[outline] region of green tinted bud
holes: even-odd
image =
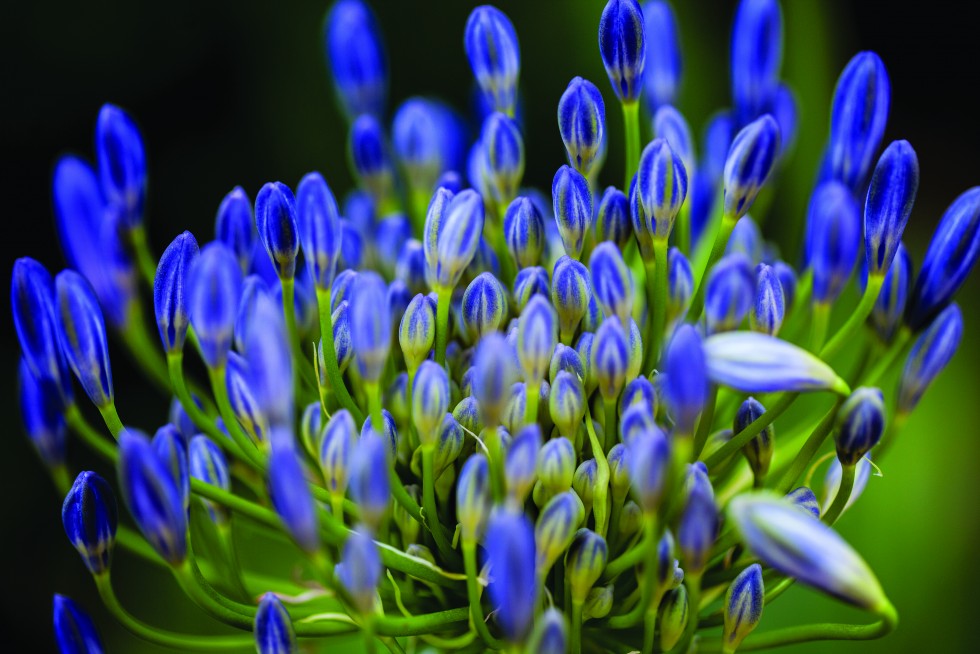
[[[749,464],[757,484],[761,484],[768,472],[773,454],[774,425],[770,424],[742,448],[742,452]],[[766,412],[764,406],[751,396],[741,405],[736,415],[733,428],[734,433],[740,432]]]
[[[614,599],[614,585],[610,584],[606,586],[597,587],[590,590],[583,605],[582,613],[584,621],[591,619],[601,619],[607,616],[611,610]]]
[[[542,580],[557,559],[566,551],[578,528],[585,519],[585,507],[577,495],[571,491],[566,491],[556,495],[547,503],[538,517],[535,527],[534,539],[537,552],[537,570]]]
[[[565,438],[573,439],[578,428],[582,423],[585,413],[586,393],[581,379],[565,371],[559,371],[552,383],[549,392],[549,409],[552,420],[559,431]]]
[[[453,411],[453,416],[464,430],[477,434],[483,430],[484,426],[480,417],[479,406],[476,400],[472,397],[467,397],[463,398],[456,406]]]
[[[686,587],[682,585],[668,592],[667,592],[662,601],[659,610],[660,632],[660,646],[662,651],[671,650],[681,638],[687,625],[689,613],[688,608],[688,599]]]
[[[621,502],[628,492],[630,485],[630,479],[627,458],[628,452],[626,446],[622,443],[618,443],[612,447],[607,455],[607,459],[610,472],[610,481],[613,492],[613,496],[614,500]]]
[[[566,581],[570,585],[572,601],[580,604],[586,600],[592,587],[602,574],[608,560],[608,549],[605,539],[593,531],[583,528],[576,533],[568,549],[565,559],[565,569]]]
[[[405,550],[407,555],[415,557],[431,563],[432,565],[436,565],[435,557],[427,546],[415,543],[408,545]]]
[[[573,489],[582,501],[586,510],[586,514],[591,512],[593,502],[597,471],[597,464],[595,459],[589,459],[580,464],[576,470],[573,479],[572,485]]]
[[[570,489],[574,477],[576,456],[572,441],[563,437],[548,440],[538,453],[537,464],[538,478],[543,486],[553,494],[562,492]]]
[[[411,301],[402,317],[399,327],[398,338],[408,369],[413,370],[419,366],[428,356],[434,345],[436,329],[435,303],[428,297],[418,293]]]
[[[627,540],[639,531],[643,518],[643,512],[637,503],[631,500],[625,503],[621,513],[619,527],[621,540]]]

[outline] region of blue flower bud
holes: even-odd
[[[593,215],[593,205],[591,191],[587,179],[579,172],[567,165],[562,165],[555,174],[552,186],[553,208],[557,223],[566,254],[576,260],[580,257],[586,236],[590,229]]]
[[[890,143],[878,160],[868,191],[864,214],[866,258],[871,273],[882,274],[890,267],[912,209],[919,182],[919,167],[916,153],[907,141],[901,140]]]
[[[405,311],[399,327],[399,343],[403,352],[408,370],[414,370],[430,355],[435,339],[435,322],[436,318],[434,302],[428,297],[418,294],[411,301]]]
[[[342,233],[337,205],[333,195],[325,180],[319,173],[314,172],[306,175],[301,181],[297,190],[296,205],[296,217],[305,260],[317,288],[326,290],[330,288],[334,277],[342,240]]]
[[[413,418],[422,444],[429,446],[435,445],[438,435],[437,430],[442,422],[449,408],[450,392],[449,380],[444,368],[432,361],[424,361],[419,368],[414,379],[412,400]]]
[[[564,654],[568,651],[567,647],[568,641],[568,624],[561,611],[553,606],[544,610],[535,622],[533,630],[527,641],[527,651],[532,651],[541,654]]]
[[[765,593],[761,566],[757,563],[749,566],[735,578],[726,592],[723,607],[724,624],[723,639],[728,650],[734,652],[748,634],[752,632],[758,624],[762,616]]]
[[[738,495],[729,502],[728,514],[751,552],[765,564],[784,574],[844,601],[874,611],[890,605],[875,575],[862,558],[835,532],[819,520],[783,498],[758,492]]]
[[[535,523],[534,538],[536,549],[536,565],[538,572],[542,577],[546,575],[557,560],[567,550],[579,527],[586,518],[586,510],[582,501],[574,491],[568,490],[554,495],[543,507]]]
[[[335,574],[350,596],[356,609],[366,616],[372,613],[376,601],[377,589],[384,571],[377,545],[369,535],[354,530],[348,537],[343,548],[340,561],[335,568]]]
[[[255,304],[253,322],[245,337],[244,357],[249,361],[249,384],[259,406],[266,416],[271,426],[293,427],[294,403],[293,371],[288,336],[281,311],[271,299],[260,295]]]
[[[633,307],[633,291],[630,274],[620,252],[615,245],[609,242],[604,242],[595,247],[590,257],[589,266],[592,275],[594,292],[605,314],[617,316],[622,324],[626,324],[630,319]]]
[[[911,297],[911,302],[906,311],[905,320],[914,331],[920,331],[941,311],[947,306],[964,282],[980,255],[980,187],[975,187],[960,195],[945,212],[934,234],[927,251]]]
[[[732,93],[739,121],[744,124],[756,118],[769,107],[776,91],[782,60],[783,38],[782,17],[778,0],[742,0],[737,10],[732,32],[731,55],[731,71]]]
[[[599,390],[605,400],[610,401],[617,399],[625,382],[630,359],[630,344],[621,322],[617,317],[613,316],[605,319],[596,334],[591,351],[591,365],[595,372]]]
[[[661,602],[659,609],[660,639],[660,647],[662,651],[670,651],[679,642],[685,631],[690,615],[687,589],[683,584],[666,592]]]
[[[724,214],[734,220],[741,218],[749,211],[757,195],[768,178],[779,152],[780,144],[779,127],[771,115],[765,114],[742,128],[735,137],[729,150],[724,169]]]
[[[743,254],[735,253],[723,257],[711,270],[708,275],[705,298],[705,315],[710,332],[730,331],[738,328],[752,308],[755,295],[756,283],[751,263]]]
[[[187,446],[187,442],[174,425],[167,424],[159,428],[152,439],[151,444],[159,459],[167,468],[179,491],[185,510],[189,508],[190,496],[190,479]]]
[[[764,241],[759,227],[750,216],[744,216],[734,227],[725,250],[725,254],[739,253],[748,258],[753,265],[757,264],[763,257]]]
[[[89,616],[74,601],[63,595],[55,594],[53,602],[53,616],[55,637],[61,654],[104,654],[105,650],[94,624]]]
[[[687,194],[688,181],[687,172],[681,158],[664,138],[656,138],[644,148],[637,173],[636,190],[645,218],[643,230],[646,234],[656,238],[665,239],[669,236],[676,216]]]
[[[253,216],[252,204],[247,194],[240,186],[236,186],[223,199],[219,207],[215,221],[215,239],[224,243],[235,255],[244,274],[248,270],[256,240],[256,228]]]
[[[543,295],[536,295],[530,300],[518,319],[517,344],[517,355],[526,381],[540,384],[548,371],[558,338],[558,318],[554,308]]]
[[[565,559],[565,573],[570,585],[572,601],[578,603],[584,602],[593,586],[601,575],[608,560],[608,549],[605,539],[591,530],[583,528],[578,530],[569,546]]]
[[[689,468],[685,485],[687,489],[686,501],[677,531],[677,542],[682,555],[685,571],[696,574],[704,570],[717,534],[719,519],[713,491],[705,469],[702,464],[692,464]]]
[[[340,255],[337,263],[337,267],[348,272],[362,268],[365,254],[364,238],[358,230],[353,224],[346,220],[341,220],[340,226],[342,234]]]
[[[412,294],[425,293],[428,289],[425,277],[427,267],[425,260],[423,247],[421,241],[411,238],[404,243],[398,256],[395,266],[395,279],[403,282]]]
[[[535,535],[529,520],[522,512],[499,509],[492,513],[488,521],[485,540],[486,556],[490,569],[491,580],[488,591],[495,610],[495,619],[509,642],[522,642],[530,629],[537,600],[539,577],[536,562]]]
[[[813,515],[814,517],[819,518],[821,510],[820,505],[813,491],[809,487],[802,486],[788,493],[786,497],[794,506]]]
[[[592,168],[604,137],[605,127],[605,107],[601,94],[594,84],[580,77],[575,77],[569,83],[558,104],[558,119],[559,131],[567,153],[569,163],[578,171],[584,175],[588,175]]]
[[[537,474],[537,459],[542,443],[541,427],[533,422],[517,432],[507,449],[504,465],[504,475],[507,485],[508,496],[517,506],[521,506],[533,487]]]
[[[550,415],[559,432],[567,439],[573,440],[578,428],[582,423],[586,408],[586,396],[582,378],[577,375],[561,369],[554,378],[553,376],[548,399]]]
[[[353,449],[349,463],[348,482],[351,497],[357,504],[361,512],[361,518],[370,528],[375,529],[381,524],[387,512],[390,499],[390,487],[387,472],[390,465],[389,458],[393,454],[392,442],[387,438],[383,438],[375,429],[366,427],[371,423],[366,422],[359,439]]]
[[[742,451],[757,482],[764,480],[769,470],[773,455],[774,447],[774,426],[770,424],[744,446]],[[733,426],[733,432],[737,434],[743,431],[766,411],[765,407],[753,397],[748,397],[740,406],[736,414]]]
[[[158,554],[171,565],[178,565],[183,562],[187,553],[187,516],[179,487],[167,467],[160,459],[146,437],[124,429],[119,438],[118,477],[124,501],[142,534]]]
[[[333,413],[323,430],[319,443],[318,454],[318,461],[328,491],[335,496],[343,496],[348,482],[348,473],[351,455],[357,436],[356,426],[349,412],[344,408]]]
[[[395,173],[383,127],[378,118],[373,115],[364,114],[358,117],[353,123],[350,130],[349,145],[350,158],[357,176],[376,203],[380,203],[392,193]]]
[[[198,432],[197,427],[189,416],[178,398],[173,397],[168,412],[168,421],[177,428],[180,433],[184,436],[185,440]],[[192,399],[199,408],[204,408],[200,401],[196,396],[192,395]]]
[[[709,336],[704,343],[704,352],[708,375],[714,383],[728,386],[747,393],[780,392],[802,392],[818,390],[831,390],[840,394],[850,393],[848,386],[826,363],[799,347],[766,334],[750,332],[728,332]]]
[[[112,104],[105,104],[100,110],[96,126],[96,152],[100,179],[104,196],[109,203],[118,209],[121,225],[129,230],[142,222],[147,176],[145,155],[142,137],[136,124],[126,112]]]
[[[296,451],[289,444],[273,447],[268,464],[268,485],[273,507],[296,544],[307,553],[315,553],[320,547],[318,516],[316,504],[306,482],[305,471]]]
[[[635,175],[631,181],[628,194],[631,222],[634,234],[641,257],[646,261],[653,260],[654,256],[653,245],[653,229],[652,218],[645,210],[642,201],[638,182],[639,176]]]
[[[352,118],[364,113],[379,115],[383,113],[387,91],[388,73],[382,38],[374,16],[365,3],[360,0],[340,0],[334,4],[328,16],[325,28],[325,39],[326,53],[338,102],[346,115]]]
[[[710,358],[700,337],[693,326],[683,325],[675,333],[668,346],[665,358],[666,385],[665,390],[665,398],[675,423],[675,431],[691,435],[697,419],[707,400],[709,389],[708,377],[710,370]]]
[[[489,466],[486,457],[479,452],[470,456],[464,464],[460,472],[456,489],[456,510],[463,542],[475,542],[481,535],[490,510]]]
[[[598,205],[595,223],[595,234],[597,242],[612,241],[621,251],[626,248],[632,237],[632,225],[630,217],[629,200],[623,192],[612,186],[605,189]]]
[[[855,193],[861,192],[884,133],[886,125],[890,100],[890,84],[886,69],[880,58],[874,52],[861,52],[850,60],[838,79],[834,94],[831,112],[831,130],[827,156],[831,178],[843,183]]]
[[[539,451],[537,461],[537,472],[540,483],[554,494],[566,491],[571,488],[575,470],[576,455],[573,442],[566,437],[558,437],[547,441]]]
[[[614,91],[622,103],[636,102],[640,94],[646,57],[646,44],[643,13],[636,0],[610,0],[604,9],[599,23],[599,47],[604,66]]]
[[[231,491],[231,480],[229,466],[224,454],[216,443],[203,434],[198,434],[191,439],[188,450],[189,472],[191,477],[226,491]],[[202,499],[212,521],[219,524],[226,524],[228,520],[228,512],[224,506]]]
[[[464,441],[464,433],[461,427],[451,413],[445,413],[437,429],[435,437],[434,467],[436,480],[440,477],[444,471],[458,459],[462,452]]]
[[[552,276],[551,299],[558,314],[560,334],[563,342],[568,342],[571,338],[586,312],[591,294],[591,285],[589,272],[584,265],[564,254],[555,264]]]
[[[199,255],[200,251],[196,241],[190,232],[185,231],[172,242],[161,257],[154,282],[154,307],[156,319],[162,342],[167,353],[182,351],[189,321],[187,303],[187,283],[190,267]]]
[[[668,253],[668,276],[667,319],[668,324],[686,315],[694,290],[693,275],[689,261],[679,249],[672,247]]]
[[[65,270],[58,274],[55,283],[60,318],[58,335],[66,360],[91,401],[100,409],[110,406],[114,400],[112,376],[105,325],[99,303],[89,283],[78,273],[72,270]]]
[[[795,299],[797,282],[795,270],[783,261],[776,261],[771,265],[778,278],[783,292],[785,308],[787,312],[792,308]]]
[[[486,335],[478,343],[474,360],[473,395],[479,403],[484,420],[487,425],[499,424],[500,415],[503,411],[511,386],[517,381],[517,367],[513,349],[503,336],[495,332]]]
[[[750,324],[754,330],[773,336],[777,335],[781,327],[786,311],[786,305],[782,286],[775,269],[767,264],[759,264],[756,269],[756,282],[753,308],[750,314]]]
[[[589,332],[583,332],[579,337],[575,344],[575,349],[585,369],[585,375],[582,379],[585,386],[585,390],[590,394],[596,388],[597,382],[594,367],[592,364],[592,357],[591,353],[594,342],[594,334]]]
[[[653,384],[645,377],[640,376],[632,380],[624,387],[620,400],[619,408],[620,416],[624,413],[626,409],[634,405],[638,405],[644,409],[651,416],[656,416],[658,408],[658,399]]]
[[[896,250],[892,263],[884,277],[881,290],[870,316],[870,322],[874,327],[879,338],[883,343],[890,343],[898,330],[905,312],[912,284],[912,261],[901,241]],[[862,270],[864,278],[867,273]]]
[[[62,522],[69,540],[82,557],[84,563],[92,574],[99,575],[107,571],[109,567],[118,523],[116,499],[109,484],[95,472],[85,471],[78,475],[67,495],[62,506]]]
[[[497,112],[492,114],[484,121],[480,137],[481,148],[484,158],[483,173],[490,191],[489,196],[500,206],[506,206],[514,199],[523,176],[525,159],[523,138],[517,123],[506,114]]]
[[[477,276],[468,286],[463,294],[461,310],[462,323],[475,340],[486,334],[497,331],[503,326],[508,314],[507,292],[502,285],[492,273],[484,272]]]
[[[440,185],[438,181],[443,171],[460,165],[462,158],[462,138],[460,121],[451,109],[436,101],[414,96],[402,103],[396,112],[392,124],[392,140],[395,153],[408,179],[409,187],[415,191],[429,193]]]
[[[523,196],[515,199],[508,207],[504,217],[503,229],[509,250],[520,269],[537,265],[540,259],[544,245],[545,233],[544,222],[540,212],[531,200]]]
[[[696,158],[696,150],[689,126],[685,118],[677,109],[670,105],[664,105],[656,110],[653,120],[654,136],[667,142],[673,153],[679,157],[683,164],[683,168],[686,174],[693,175]]]
[[[962,314],[957,304],[953,303],[944,309],[921,334],[911,349],[900,378],[897,407],[899,413],[904,414],[914,409],[925,392],[950,361],[958,348],[962,338],[963,326]]]
[[[306,405],[300,417],[299,426],[300,440],[306,452],[315,455],[319,438],[323,425],[323,410],[319,401],[314,401]]]
[[[463,272],[473,259],[483,231],[484,217],[483,199],[474,190],[466,190],[453,197],[443,189],[438,189],[429,206],[424,233],[423,245],[429,270],[430,283],[450,289],[457,284]]]
[[[535,266],[521,269],[515,278],[512,295],[515,303],[515,310],[522,311],[535,295],[541,295],[546,298],[550,297],[548,273],[544,268]]]
[[[226,378],[226,389],[234,415],[242,429],[257,443],[267,440],[269,425],[268,417],[260,404],[252,387],[252,375],[248,361],[243,357],[234,352],[229,355]]]
[[[613,491],[613,501],[621,504],[627,493],[630,487],[630,483],[629,462],[630,452],[627,446],[623,443],[616,443],[609,451],[606,455],[610,473],[610,485]]]
[[[388,359],[391,342],[391,316],[382,308],[387,306],[387,288],[381,277],[373,272],[367,271],[359,274],[351,295],[349,314],[352,345],[360,374],[367,382],[376,383],[380,378]]]
[[[25,431],[42,461],[50,469],[64,464],[65,458],[66,428],[62,401],[56,390],[39,382],[30,369],[25,359],[21,357],[18,369],[18,396],[21,415]]]
[[[682,62],[676,17],[669,3],[662,0],[651,0],[643,6],[644,27],[646,47],[645,67],[643,72],[644,92],[651,114],[664,105],[670,105],[676,101],[680,85],[682,70]]]
[[[280,182],[266,183],[255,198],[255,218],[259,236],[275,266],[278,276],[282,279],[292,279],[295,275],[296,264],[300,243],[297,221],[296,202],[292,192],[286,185]]]
[[[549,378],[553,383],[559,372],[564,371],[569,372],[572,376],[581,380],[585,378],[586,374],[584,365],[582,359],[574,348],[559,343],[555,345],[554,351],[549,368]]]
[[[884,398],[881,390],[876,388],[861,387],[854,390],[841,407],[837,417],[838,430],[835,437],[837,455],[840,462],[845,465],[854,465],[877,444],[883,433],[885,422],[885,413]]]
[[[464,36],[465,51],[477,83],[494,110],[513,115],[517,102],[517,85],[520,67],[520,54],[517,36],[512,23],[504,13],[492,6],[484,5],[473,10],[467,21]]]
[[[255,616],[253,629],[255,634],[256,648],[258,654],[295,654],[299,651],[291,618],[284,605],[274,593],[268,592],[261,597]]]
[[[190,321],[195,331],[205,363],[214,369],[224,365],[230,348],[242,292],[242,280],[241,271],[232,252],[223,244],[215,242],[205,246],[191,268],[187,279],[188,295],[187,303]]]
[[[636,434],[626,443],[628,456],[627,461],[633,496],[645,513],[650,514],[656,513],[663,497],[670,465],[670,446],[664,433],[658,429],[650,429]]]
[[[52,407],[60,410],[72,402],[72,389],[71,376],[59,338],[59,327],[54,285],[52,278],[46,269],[34,259],[25,257],[17,260],[13,267],[11,285],[11,309],[16,330],[23,354],[23,365],[29,372],[38,389]]]
[[[619,429],[621,438],[624,443],[629,444],[635,435],[652,430],[660,430],[660,428],[656,425],[654,415],[650,412],[648,407],[640,405],[628,406],[622,414]]]

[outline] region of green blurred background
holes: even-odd
[[[4,289],[14,257],[29,254],[56,269],[63,265],[54,237],[49,188],[52,163],[65,150],[91,156],[94,121],[100,104],[108,100],[131,110],[145,133],[150,170],[149,231],[156,252],[185,227],[206,241],[219,200],[235,183],[253,195],[263,182],[277,178],[293,185],[307,170],[320,169],[338,193],[350,187],[345,151],[346,128],[333,103],[321,47],[321,24],[328,2],[257,3],[232,1],[143,3],[114,0],[59,2],[18,3],[5,6],[0,44],[4,222]],[[864,48],[878,51],[888,67],[894,89],[887,139],[908,138],[919,153],[922,173],[920,191],[905,240],[917,263],[943,210],[956,195],[980,181],[980,139],[973,93],[980,82],[973,16],[958,3],[890,4],[887,17],[872,3],[785,0],[785,76],[800,98],[802,126],[796,147],[784,172],[766,229],[793,259],[808,192],[827,131],[829,100],[837,74],[851,55]],[[869,561],[902,615],[900,630],[882,642],[802,645],[794,652],[947,652],[974,651],[979,572],[975,564],[980,478],[975,474],[980,416],[976,305],[969,301],[980,287],[975,277],[960,293],[968,334],[956,359],[931,390],[861,500],[840,522],[841,532]],[[158,652],[120,630],[101,607],[88,575],[61,532],[60,501],[21,432],[14,401],[16,342],[5,305],[2,323],[6,452],[0,463],[2,602],[3,641],[19,651],[54,652],[49,613],[52,592],[67,593],[93,612],[110,652]],[[540,2],[509,0],[498,4],[513,20],[521,41],[528,182],[546,189],[564,154],[555,122],[556,103],[570,77],[581,75],[595,82],[605,95],[612,148],[602,183],[620,182],[622,122],[598,55],[596,36],[602,1]],[[391,105],[413,94],[438,94],[462,109],[468,105],[471,78],[462,49],[462,28],[473,2],[411,2],[373,2],[385,34],[391,65]],[[728,102],[728,43],[733,1],[675,2],[683,33],[684,83],[680,106],[699,135],[705,117]],[[148,570],[122,553],[114,569],[122,598],[135,614],[161,625],[201,631],[210,625],[159,571]],[[166,420],[166,402],[140,381],[121,351],[112,350],[120,409],[126,421],[149,430]],[[865,616],[796,587],[765,613],[763,627],[817,620],[864,620]],[[72,461],[111,474],[79,448],[72,448]]]

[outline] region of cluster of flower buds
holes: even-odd
[[[252,200],[237,186],[219,204],[213,240],[180,232],[156,262],[142,230],[146,172],[143,140],[129,115],[108,105],[98,117],[96,166],[72,155],[56,164],[53,189],[59,239],[69,267],[54,277],[30,257],[14,264],[10,305],[21,347],[20,396],[25,427],[42,461],[64,492],[63,524],[111,613],[133,634],[156,645],[192,651],[256,647],[260,654],[298,652],[303,642],[363,635],[368,652],[380,641],[390,650],[566,652],[731,652],[822,639],[879,637],[895,627],[896,614],[875,574],[831,526],[858,497],[906,418],[957,351],[963,320],[953,298],[980,254],[980,187],[960,195],[942,218],[917,275],[901,242],[919,184],[918,161],[906,140],[881,147],[891,95],[885,66],[873,52],[860,53],[844,68],[834,93],[830,137],[808,209],[802,266],[792,267],[761,234],[766,194],[778,179],[798,126],[794,95],[781,80],[782,11],[777,0],[741,0],[731,43],[732,107],[710,118],[700,152],[676,101],[683,71],[676,19],[667,1],[610,0],[597,20],[599,49],[611,87],[574,77],[558,102],[558,131],[568,157],[553,176],[551,197],[521,185],[525,166],[518,37],[507,15],[488,5],[472,11],[462,40],[475,80],[480,128],[470,135],[456,110],[430,98],[408,98],[387,122],[388,69],[378,24],[363,0],[337,0],[325,20],[326,53],[339,105],[349,123],[351,161],[360,186],[338,203],[324,175],[312,171],[296,185],[266,183]],[[245,633],[220,636],[169,632],[139,621],[121,606],[109,577],[116,548],[172,573],[189,598],[210,616]],[[796,580],[873,613],[879,621],[865,627],[819,624],[756,632],[766,607]],[[109,337],[117,337],[171,402],[170,421],[148,437],[113,383]],[[94,624],[75,602],[55,596],[54,626],[62,653],[103,652]],[[626,185],[601,189],[597,182],[609,148],[604,94],[621,102],[626,123]],[[107,463],[105,477],[83,470],[71,485],[64,444],[69,430]],[[247,566],[284,534],[295,546],[295,559],[259,574]],[[785,412],[801,394],[814,394],[818,415]],[[141,290],[151,291],[159,342],[141,308]],[[76,402],[78,386],[101,414],[104,430]],[[822,489],[800,485],[833,456]],[[120,521],[113,487],[127,510]]]

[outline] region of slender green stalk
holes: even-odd
[[[640,581],[640,598],[636,605],[627,613],[611,617],[608,623],[611,628],[616,629],[630,628],[638,624],[650,607],[657,592],[657,545],[659,538],[658,528],[659,522],[655,513],[649,513],[644,516],[644,539],[642,543],[642,551],[644,567],[642,577]]]
[[[645,557],[647,552],[650,547],[656,548],[656,542],[651,544],[648,540],[644,539],[632,547],[627,548],[623,554],[609,562],[606,566],[602,574],[598,583],[603,584],[607,583],[641,562]]]
[[[603,443],[600,444],[599,450],[604,452],[616,442],[618,430],[617,427],[617,404],[615,398],[610,399],[604,399],[604,430]]]
[[[647,339],[648,347],[644,370],[652,370],[658,363],[666,325],[667,300],[668,288],[668,242],[666,238],[653,238],[654,260],[652,267],[649,262],[645,263],[647,274],[647,284],[653,283],[654,288],[652,305],[648,307],[648,312],[651,318],[649,338]]]
[[[466,575],[467,596],[469,605],[470,621],[482,639],[486,646],[492,649],[501,649],[504,645],[491,634],[486,624],[481,604],[478,577],[479,572],[476,565],[476,544],[468,539],[464,539],[462,545],[464,563]]]
[[[245,630],[251,630],[254,619],[254,607],[250,616],[231,608],[219,600],[215,591],[200,584],[198,576],[194,574],[192,561],[190,557],[179,566],[173,568],[174,576],[182,590],[190,597],[193,602],[214,618],[229,625]]]
[[[692,255],[692,245],[691,241],[692,235],[691,222],[690,218],[691,214],[691,201],[688,200],[681,205],[675,224],[674,231],[676,235],[676,241],[678,249],[688,257]],[[692,171],[688,171],[689,181],[692,173]]]
[[[114,438],[118,439],[119,435],[125,429],[119,416],[114,402],[110,402],[109,404],[103,407],[98,407],[106,426]]]
[[[826,302],[818,302],[813,303],[812,315],[810,347],[810,351],[815,353],[820,352],[824,345],[828,328],[831,310],[831,305]]]
[[[698,617],[700,609],[701,599],[701,572],[697,573],[687,573],[685,576],[685,583],[688,593],[688,612],[689,616],[683,636],[671,652],[677,654],[682,654],[687,652],[698,626]]]
[[[703,461],[709,470],[721,463],[729,456],[739,451],[747,443],[753,439],[788,409],[800,393],[791,392],[780,395],[778,401],[758,418],[732,437],[732,439],[709,456]]]
[[[586,426],[593,454],[597,464],[595,484],[593,491],[593,509],[595,521],[595,532],[604,538],[607,538],[609,523],[609,511],[608,500],[610,477],[610,470],[604,450],[598,439],[590,413],[586,412]]]
[[[855,465],[852,464],[848,465],[842,465],[842,473],[838,490],[832,504],[822,518],[825,523],[829,525],[833,525],[839,517],[845,508],[852,491],[855,478]]]
[[[437,297],[435,360],[440,366],[445,366],[445,361],[446,351],[449,333],[449,317],[452,288],[445,288],[438,285],[435,289]]]
[[[434,489],[435,480],[434,461],[434,443],[421,446],[423,467],[423,502],[425,513],[425,525],[432,535],[439,551],[446,560],[452,560],[452,547],[443,530],[443,526],[439,518]]]
[[[831,339],[820,351],[820,358],[825,360],[832,356],[847,342],[852,339],[855,333],[859,330],[873,310],[881,290],[884,280],[884,274],[870,274],[868,278],[865,290],[859,304],[846,321],[837,331]]]
[[[139,620],[126,611],[117,598],[112,587],[109,571],[102,574],[93,576],[100,596],[109,612],[129,631],[136,636],[155,645],[181,650],[206,651],[218,651],[240,649],[254,646],[254,638],[251,634],[222,636],[214,635],[194,635],[178,633],[155,628]]]
[[[862,385],[872,386],[878,383],[881,377],[889,371],[895,363],[902,355],[911,341],[913,335],[909,327],[903,326],[896,337],[886,354],[880,359],[878,363],[867,375],[864,379]]]
[[[150,381],[162,392],[167,395],[171,394],[170,381],[166,365],[160,353],[160,342],[150,336],[146,326],[143,309],[138,299],[134,299],[127,308],[128,315],[125,329],[118,331],[134,363],[140,367],[147,375]]]
[[[327,375],[330,383],[331,389],[336,395],[341,406],[348,410],[354,418],[357,424],[363,423],[364,418],[363,414],[350,395],[339,369],[336,357],[331,311],[332,298],[330,289],[316,288],[323,351]]]
[[[495,502],[502,502],[506,493],[506,484],[504,474],[504,452],[498,427],[494,426],[487,426],[485,432],[485,437],[486,445],[488,450],[489,468],[492,496]]]
[[[697,285],[697,290],[690,306],[689,320],[696,323],[703,310],[706,277],[714,265],[721,257],[725,251],[732,232],[738,220],[725,214],[720,224],[707,261],[698,278]]]
[[[582,618],[583,602],[573,600],[571,604],[571,629],[569,634],[570,642],[570,650],[571,654],[581,654],[582,650],[581,638],[582,626]]]
[[[157,260],[151,252],[149,247],[144,224],[138,224],[128,232],[131,248],[137,263],[143,281],[149,289],[153,290],[156,274],[157,264]]]
[[[118,456],[115,445],[107,440],[86,421],[75,404],[71,404],[65,411],[66,422],[73,431],[91,448],[101,457],[114,464]]]
[[[537,422],[539,398],[540,398],[540,383],[531,381],[527,383],[525,389],[526,400],[525,405],[524,424],[532,424]]]
[[[185,411],[197,428],[209,436],[214,442],[232,450],[238,459],[244,456],[234,442],[230,443],[214,421],[198,407],[188,391],[183,371],[183,351],[168,353],[167,358],[169,375],[174,392]]]
[[[699,458],[710,434],[714,422],[714,418],[718,395],[718,390],[717,386],[712,386],[707,403],[702,411],[694,438],[693,449],[693,456],[696,461]]]
[[[838,411],[844,400],[839,397],[833,406],[825,415],[800,449],[792,463],[774,487],[777,492],[785,493],[792,489],[822,445],[824,441],[833,429]]]
[[[635,101],[625,101],[621,103],[624,120],[625,154],[625,179],[623,189],[628,192],[632,180],[639,166],[641,141],[639,119],[639,102]]]

